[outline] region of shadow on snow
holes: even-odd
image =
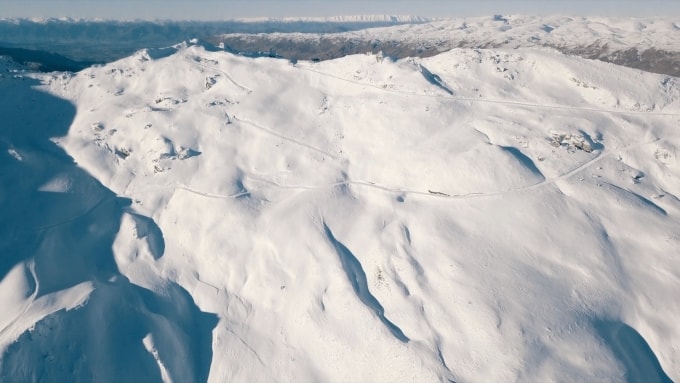
[[[161,368],[142,340],[151,335],[155,352],[173,381],[206,381],[212,358],[212,331],[217,322],[216,315],[201,312],[187,292],[178,285],[170,282],[163,296],[131,283],[119,271],[114,259],[112,245],[119,229],[122,215],[131,202],[117,196],[75,164],[72,158],[49,139],[66,135],[76,113],[73,104],[34,89],[38,82],[32,78],[0,77],[0,184],[0,281],[14,268],[23,266],[32,283],[28,295],[30,299],[71,288],[82,282],[91,282],[95,288],[84,306],[69,311],[61,310],[44,317],[5,350],[0,359],[0,380],[4,382],[19,381],[161,381]],[[153,250],[155,258],[161,257],[165,246],[160,229],[151,218],[133,214],[135,218],[154,237]],[[34,265],[32,274],[27,270],[31,261]]]
[[[645,340],[635,329],[620,321],[598,320],[593,323],[596,332],[625,368],[625,378],[628,383],[636,383],[640,382],[651,383],[672,383],[672,381],[663,370],[656,356],[649,345]]]
[[[350,282],[355,293],[361,302],[367,307],[373,311],[380,320],[397,339],[404,343],[407,343],[411,340],[405,335],[401,329],[385,317],[383,307],[377,299],[369,291],[366,274],[358,260],[346,246],[336,239],[328,226],[324,223],[324,230],[327,237],[339,256],[342,266]]]

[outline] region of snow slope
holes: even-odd
[[[0,318],[0,375],[3,381],[319,381],[537,381],[667,381],[680,379],[679,317],[680,179],[680,90],[677,79],[562,55],[552,50],[454,50],[431,57],[395,61],[375,55],[356,55],[318,63],[242,57],[182,44],[170,49],[141,51],[125,59],[72,74],[1,73],[4,120],[2,135],[2,202],[0,303],[7,308]]]
[[[406,42],[437,42],[445,46],[448,40],[454,44],[451,48],[459,44],[486,43],[493,46],[510,48],[547,45],[568,47],[596,45],[605,46],[613,50],[635,47],[677,51],[680,47],[680,20],[672,18],[597,17],[593,16],[583,17],[511,15],[497,15],[493,17],[476,17],[433,21],[429,23],[398,26],[368,30],[347,32],[346,35],[385,40],[400,39]]]
[[[239,51],[254,52],[275,52],[283,57],[302,59],[320,58],[324,59],[340,57],[350,53],[382,52],[393,57],[430,56],[456,48],[496,48],[511,49],[541,47],[550,47],[565,53],[655,72],[680,76],[680,20],[670,18],[578,17],[555,16],[497,15],[492,17],[480,17],[438,20],[425,23],[401,25],[328,34],[280,33],[255,34],[237,33],[225,34],[214,40]]]

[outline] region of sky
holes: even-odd
[[[58,17],[124,19],[167,19],[220,20],[236,18],[265,17],[301,17],[369,14],[400,14],[439,17],[464,17],[497,14],[558,14],[614,16],[680,16],[680,0],[365,0],[361,1],[319,0],[104,0],[0,0],[0,17]]]

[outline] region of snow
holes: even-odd
[[[3,59],[0,96],[5,120],[0,141],[1,189],[0,266],[0,326],[0,375],[3,381],[415,381],[628,381],[637,376],[657,376],[659,381],[680,380],[680,343],[677,253],[680,243],[680,179],[679,156],[680,89],[675,78],[567,56],[550,49],[456,49],[428,58],[393,60],[375,55],[356,55],[317,63],[241,57],[184,43],[159,54],[143,50],[125,59],[72,74],[22,72]]]
[[[586,47],[590,45],[605,46],[612,50],[634,47],[663,49],[677,51],[680,47],[679,20],[669,17],[665,18],[659,17],[584,17],[510,15],[506,16],[460,18],[441,20],[435,20],[428,23],[404,25],[355,31],[334,35],[358,38],[399,41],[405,44],[420,43],[424,45],[436,44],[441,46],[440,50],[447,50],[457,46],[462,41],[466,47],[476,43],[482,43],[510,48],[548,45],[556,47],[565,46],[575,46]]]
[[[409,23],[409,24],[430,22],[441,18],[426,17],[411,15],[399,15],[377,14],[373,15],[369,14],[360,14],[358,15],[330,16],[331,17],[294,17],[272,18],[239,18],[233,19],[233,21],[248,22],[281,22],[285,23],[304,22],[356,23],[360,22],[369,23]]]
[[[266,17],[234,18],[228,19],[223,21],[230,22],[257,23],[268,22],[272,23],[281,22],[285,23],[306,22],[326,22],[349,23],[365,22],[372,23],[420,23],[433,21],[441,18],[428,17],[413,15],[367,14],[359,14],[355,15],[351,15],[320,17],[282,17],[278,18]],[[115,23],[122,20],[117,20],[101,18],[84,18],[62,17],[56,18],[48,17],[17,18],[15,17],[2,17],[0,21],[18,23],[23,20],[27,20],[36,23],[46,24],[59,22],[68,23],[92,22],[105,23]],[[156,22],[168,22],[163,20],[156,20]],[[190,19],[186,21],[192,22]]]
[[[653,72],[680,76],[678,61],[680,49],[679,21],[671,17],[642,18],[604,17],[573,17],[559,16],[498,15],[491,17],[456,18],[374,28],[366,28],[340,33],[274,33],[261,34],[228,32],[209,40],[247,54],[270,52],[291,59],[325,59],[341,57],[349,53],[381,52],[392,57],[403,58],[411,56],[430,56],[456,48],[496,48],[511,49],[548,47],[570,55],[599,60]]]

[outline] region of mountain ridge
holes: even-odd
[[[630,376],[680,377],[675,339],[680,337],[674,322],[680,309],[674,298],[680,279],[674,260],[680,210],[680,139],[676,127],[680,112],[680,86],[677,79],[535,49],[456,49],[432,57],[397,60],[369,53],[320,62],[249,58],[185,43],[162,52],[142,50],[129,57],[74,73],[33,73],[8,64],[0,76],[0,86],[16,121],[10,125],[18,132],[34,132],[42,145],[69,154],[63,169],[35,154],[36,141],[2,131],[0,164],[4,169],[0,203],[35,214],[17,217],[27,233],[34,233],[50,257],[26,247],[12,224],[0,226],[7,246],[23,255],[2,267],[9,271],[0,283],[0,297],[11,309],[1,315],[0,345],[0,378],[30,381],[37,373],[67,381],[102,376],[160,381],[345,380],[398,381],[584,381],[604,377],[623,383]],[[55,262],[67,255],[104,260],[78,269],[77,280]],[[42,129],[50,113],[64,117],[49,143]],[[17,183],[21,168],[39,166],[32,182]],[[28,191],[45,200],[40,211],[31,208]],[[86,240],[95,247],[76,250],[72,245]],[[32,286],[43,286],[44,296],[34,296]],[[34,111],[32,120],[21,119],[26,109]],[[88,346],[84,339],[98,339],[97,347]],[[67,232],[80,240],[62,241]]]
[[[680,71],[679,21],[669,17],[664,18],[535,16],[518,15],[444,19],[438,20],[408,16],[371,16],[362,15],[354,17],[235,20],[218,22],[166,21],[140,21],[132,22],[97,20],[49,20],[41,24],[24,19],[0,20],[0,44],[8,48],[21,48],[56,53],[75,61],[94,62],[108,62],[125,57],[142,48],[160,48],[195,39],[217,46],[223,46],[231,52],[254,56],[262,55],[297,60],[326,60],[352,54],[381,52],[385,55],[400,58],[411,56],[430,56],[455,48],[511,48],[545,47],[586,58],[610,62],[642,70],[678,76]],[[50,41],[45,41],[44,35],[52,35]]]
[[[408,25],[332,34],[298,34],[294,33],[252,34],[227,34],[207,39],[214,44],[221,44],[237,52],[269,52],[273,55],[290,59],[331,59],[350,54],[382,52],[386,55],[401,58],[412,56],[431,56],[455,48],[507,48],[511,49],[539,47],[553,48],[565,53],[653,72],[680,76],[680,23],[671,18],[575,17],[556,16],[544,17],[516,15],[508,16],[497,15],[492,17],[483,17],[441,20],[415,25]]]

